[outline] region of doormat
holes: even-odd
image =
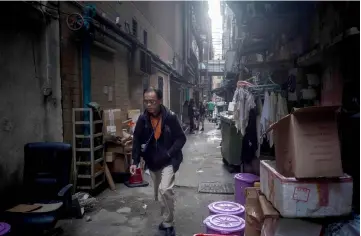
[[[228,183],[210,182],[202,182],[204,183],[200,183],[198,187],[198,192],[201,193],[222,194],[234,194],[234,184],[232,183]]]

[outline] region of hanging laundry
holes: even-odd
[[[247,91],[245,91],[245,100],[243,116],[241,128],[241,134],[244,136],[246,133],[246,129],[248,125],[250,110],[255,108],[256,104],[255,105],[254,97],[252,94]]]
[[[238,132],[240,130],[241,126],[241,109],[243,109],[244,100],[244,96],[243,91],[240,87],[238,87],[235,92],[233,97],[233,101],[235,105],[234,106],[234,116],[235,126]]]
[[[260,97],[258,97],[257,100],[256,104],[257,114],[256,121],[257,137],[258,145],[256,155],[256,157],[260,158],[260,150],[261,144],[263,141],[263,139],[261,139],[262,134],[261,133],[261,124],[262,106],[262,102]]]
[[[258,150],[257,129],[257,111],[254,106],[249,112],[248,111],[249,115],[248,123],[246,128],[244,137],[242,141],[242,150],[241,155],[242,163],[249,164],[254,158],[256,154],[257,148]]]
[[[248,121],[249,113],[250,109],[254,108],[255,104],[253,95],[243,88],[242,87],[238,87],[235,92],[233,97],[234,107],[234,116],[235,126],[238,132],[239,130],[243,136],[245,135],[247,124],[248,126]]]
[[[271,124],[272,125],[275,121],[276,123],[276,112],[277,102],[277,98],[274,92],[271,92],[270,97],[270,110],[269,123],[267,127],[267,130]],[[274,145],[273,138],[273,132],[272,130],[267,134],[268,138],[270,147],[272,147]]]
[[[270,116],[270,97],[268,92],[266,90],[264,96],[264,101],[262,110],[260,123],[261,125],[261,132],[263,135],[266,131],[268,127]]]

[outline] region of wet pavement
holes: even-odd
[[[233,183],[233,179],[231,174],[227,172],[223,166],[220,150],[220,130],[215,130],[215,124],[206,123],[205,130],[189,136],[186,144],[183,150],[184,156],[184,160],[176,176],[176,186],[175,190],[176,196],[175,224],[177,235],[182,236],[191,236],[197,233],[205,232],[202,221],[209,215],[207,205],[214,201],[234,199],[233,195],[205,194],[198,193],[198,184],[202,182],[210,182]],[[115,191],[106,190],[97,197],[98,201],[93,212],[89,213],[82,219],[75,219],[62,221],[59,225],[64,229],[64,236],[71,236],[85,235],[90,236],[121,236],[147,236],[160,235],[157,228],[161,220],[160,211],[160,203],[154,201],[152,183],[148,175],[145,175],[145,179],[150,182],[150,186],[143,188],[128,188],[122,184],[118,184]]]

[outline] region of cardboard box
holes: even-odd
[[[259,188],[252,187],[250,188],[246,188],[246,210],[245,219],[246,221],[245,236],[276,236],[302,235],[317,236],[321,235],[322,225],[298,219],[291,219],[281,218],[280,214],[277,211],[273,206],[260,191]]]
[[[265,222],[268,222],[268,229],[267,227],[268,232],[274,230],[277,222],[280,216],[278,212],[274,209],[271,203],[266,200],[265,196],[261,194],[260,189],[256,187],[245,188],[246,194],[245,219],[246,223],[245,232],[245,236],[260,236],[262,233],[263,226]],[[266,235],[272,235],[271,233]]]
[[[108,143],[106,147],[106,152],[110,152],[120,154],[131,153],[132,151],[132,146],[131,144],[124,147],[124,146],[114,144],[110,143]]]
[[[261,161],[260,173],[261,187],[260,186],[262,192],[271,203],[280,213],[283,217],[292,218],[311,218],[336,217],[349,214],[352,209],[353,181],[351,177],[345,174],[343,177],[333,178],[301,179],[297,179],[293,177],[285,177],[278,173],[275,168],[276,164],[275,161]]]
[[[296,109],[290,114],[286,116],[276,123],[274,123],[267,131],[273,130],[277,168],[278,172],[287,177],[306,178],[329,177],[339,177],[343,175],[341,160],[340,149],[336,119],[336,111],[339,107],[308,107],[306,108]]]
[[[115,158],[115,153],[111,152],[106,152],[105,154],[105,158],[106,162],[113,162],[113,161]]]
[[[123,127],[121,116],[121,110],[119,109],[106,109],[108,110],[103,110],[103,116],[104,130],[104,134],[121,137],[123,137],[123,130],[122,125]]]
[[[129,172],[130,162],[130,155],[115,154],[114,157],[113,161],[109,166],[110,171],[114,173],[127,173]]]
[[[259,188],[254,187],[250,187],[245,189],[246,193],[245,217],[246,224],[245,229],[245,236],[260,236],[264,217],[259,200]]]
[[[119,154],[124,154],[124,148],[123,146],[114,144],[108,143],[106,147],[106,152],[116,153]]]

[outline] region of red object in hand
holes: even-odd
[[[143,183],[142,169],[140,168],[138,168],[136,169],[134,174],[130,176],[129,180],[129,184],[138,184]]]
[[[194,235],[192,236],[223,236],[225,235],[211,234],[196,234]],[[228,235],[231,236],[237,236],[235,235]]]

